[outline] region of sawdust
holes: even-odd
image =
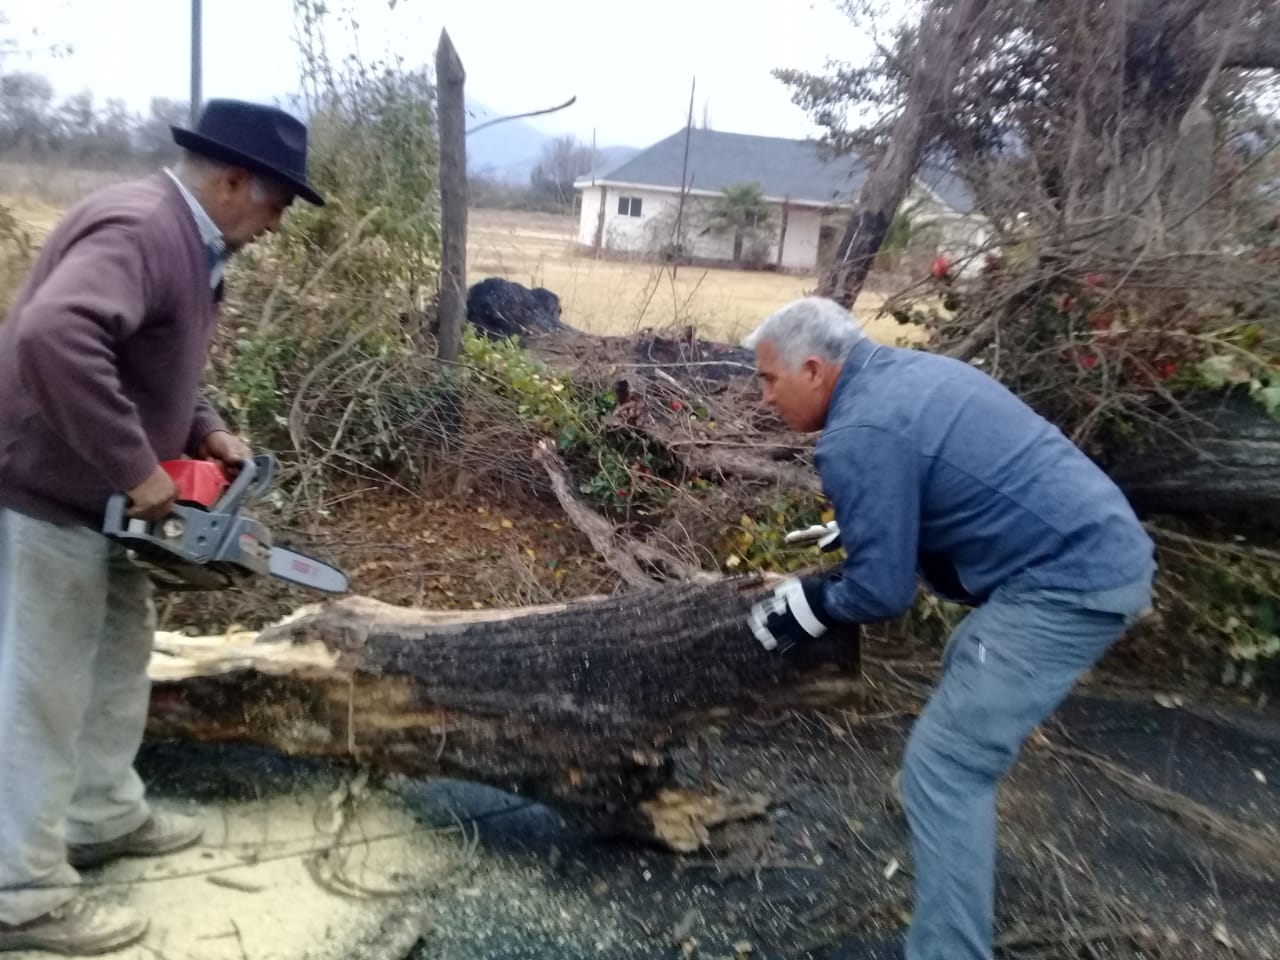
[[[336,797],[319,786],[257,802],[217,804],[202,811],[208,828],[202,845],[165,858],[125,860],[83,875],[93,895],[127,904],[151,917],[151,927],[141,944],[113,955],[125,960],[332,960],[370,955],[370,945],[394,919],[421,909],[421,896],[455,875],[465,851],[457,831],[428,831],[388,794],[370,794],[344,818]],[[44,960],[48,953],[24,952],[11,954],[14,960]]]

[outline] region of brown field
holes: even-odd
[[[475,209],[470,216],[468,279],[472,283],[489,276],[501,276],[524,284],[548,287],[561,298],[565,323],[595,334],[628,334],[644,327],[663,328],[693,324],[702,336],[724,342],[738,342],[769,313],[812,290],[817,278],[752,271],[681,266],[673,279],[669,268],[652,263],[598,259],[575,250],[577,220],[571,216]],[[891,343],[904,335],[904,328],[891,318],[875,316],[884,299],[876,293],[864,293],[855,308],[872,338]]]
[[[816,277],[684,266],[673,277],[670,268],[653,263],[597,259],[575,250],[576,218],[549,214],[487,210],[471,211],[468,251],[468,283],[496,275],[531,286],[545,286],[560,296],[566,323],[594,334],[628,334],[644,328],[666,329],[691,325],[705,338],[736,343],[769,313],[814,289]],[[62,210],[85,192],[129,174],[62,169],[50,171],[17,164],[0,163],[0,198],[37,240],[49,230]],[[877,315],[884,298],[879,293],[865,292],[854,309],[873,338],[891,344],[910,332],[887,316]]]

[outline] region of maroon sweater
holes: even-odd
[[[100,526],[109,494],[138,486],[162,460],[193,454],[207,434],[225,426],[199,393],[203,367],[217,319],[217,304],[210,283],[209,259],[192,215],[176,185],[163,173],[100,190],[73,207],[50,235],[8,316],[0,325],[0,505],[51,523]]]

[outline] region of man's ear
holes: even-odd
[[[247,189],[251,182],[253,175],[249,170],[241,167],[231,166],[226,169],[225,174],[225,182],[230,192],[236,193],[243,189]]]
[[[821,359],[815,356],[807,357],[802,363],[801,368],[806,380],[812,383],[820,382],[823,376],[824,369],[825,365]]]

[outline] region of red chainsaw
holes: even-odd
[[[221,465],[213,461],[184,459],[161,463],[179,490],[174,507],[165,518],[150,521],[128,517],[128,494],[118,493],[109,499],[102,533],[127,547],[134,562],[146,569],[157,586],[170,590],[216,590],[235,586],[252,577],[265,574],[328,593],[343,593],[349,588],[346,576],[337,568],[288,548],[274,545],[270,531],[263,524],[241,512],[243,508],[266,497],[275,472],[275,459],[265,454],[243,461],[234,479],[229,478]]]

